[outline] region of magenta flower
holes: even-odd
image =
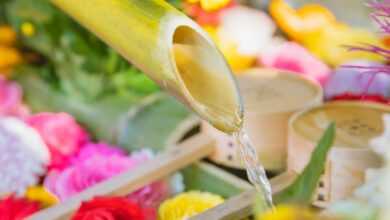
[[[117,156],[126,156],[126,152],[122,149],[115,146],[112,146],[102,142],[98,143],[96,143],[88,142],[87,144],[83,145],[81,150],[75,155],[70,159],[70,164],[75,164],[80,162],[81,161],[88,160],[91,156],[96,155],[101,155],[108,156],[108,157],[116,155]]]
[[[297,73],[307,78],[316,81],[314,82],[324,83],[328,77],[330,73],[330,68],[324,63],[312,55],[310,52],[300,45],[294,42],[284,42],[271,48],[265,53],[261,53],[259,61],[266,67],[273,68],[290,71]]]
[[[68,167],[67,167],[62,170],[53,170],[49,172],[44,181],[44,184],[47,189],[56,195],[62,201],[96,184],[107,179],[130,169],[134,168],[138,165],[151,158],[152,154],[148,151],[143,151],[137,152],[129,156],[124,155],[123,153],[114,148],[104,144],[88,144],[85,148],[81,148],[80,152],[72,160]]]
[[[78,124],[72,116],[66,113],[41,113],[31,116],[26,119],[27,122],[38,131],[41,136],[48,147],[51,155],[51,160],[50,169],[57,168],[62,168],[66,166],[70,157],[79,151],[79,149],[88,139],[88,135],[86,131]]]
[[[24,117],[28,115],[29,111],[27,107],[22,104],[22,89],[17,83],[8,81],[2,77],[0,75],[0,115],[3,116],[9,116]]]

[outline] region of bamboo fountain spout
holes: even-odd
[[[241,128],[243,112],[240,95],[230,69],[222,56],[212,41],[202,29],[190,19],[163,0],[50,0],[57,6],[63,10],[88,29],[97,35],[129,61],[142,70],[152,79],[198,114],[217,128],[229,134]]]

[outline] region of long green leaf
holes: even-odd
[[[292,184],[284,190],[274,196],[275,203],[289,203],[310,204],[312,200],[312,197],[316,189],[321,176],[325,168],[325,164],[328,152],[333,144],[334,139],[335,135],[335,124],[333,123],[329,125],[329,126],[322,137],[312,154],[310,161],[304,170]]]

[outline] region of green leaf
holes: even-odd
[[[183,4],[182,0],[167,0],[168,4],[169,3],[173,6],[180,10],[182,10],[183,6]]]
[[[143,97],[159,91],[158,86],[145,75],[130,64],[117,53],[92,34],[82,27],[61,11],[46,0],[13,0],[3,4],[8,20],[13,26],[15,30],[20,30],[21,25],[26,22],[31,23],[35,29],[35,34],[32,36],[25,36],[18,31],[20,40],[22,47],[26,47],[42,55],[45,59],[44,68],[34,72],[49,84],[54,85],[62,95],[69,96],[81,102],[93,102],[103,97],[114,96],[119,96],[123,98],[136,96]],[[46,67],[50,67],[52,71],[47,71]]]
[[[332,122],[326,130],[313,152],[310,160],[308,164],[303,171],[291,185],[284,190],[274,196],[275,203],[289,203],[310,204],[312,200],[312,197],[317,187],[319,180],[322,175],[325,168],[325,164],[328,153],[333,144],[334,139],[335,135],[335,124]]]
[[[149,147],[153,148],[157,151],[162,150],[167,144],[181,123],[190,116],[189,112],[182,104],[178,103],[175,99],[164,94],[158,94],[143,98],[137,94],[127,93],[127,95],[108,95],[91,101],[75,98],[74,94],[66,94],[45,82],[36,72],[45,70],[29,66],[18,69],[19,73],[15,80],[19,82],[23,87],[25,100],[34,112],[50,111],[51,112],[67,112],[72,115],[89,130],[92,136],[97,139],[106,141],[124,148],[130,151],[144,147]]]
[[[36,72],[44,70],[28,67],[18,68],[19,75],[18,73],[16,80],[23,87],[24,97],[25,101],[31,109],[35,112],[49,111],[50,112],[66,112],[72,115],[87,128],[95,139],[104,140],[113,143],[117,139],[115,135],[117,134],[118,126],[121,125],[121,119],[126,115],[130,108],[136,105],[140,100],[139,96],[129,97],[131,96],[109,96],[90,102],[85,100],[77,99],[72,95],[64,94],[62,91],[58,90],[40,78]]]
[[[156,152],[162,151],[171,144],[175,144],[173,139],[178,138],[178,134],[182,134],[182,123],[186,121],[191,115],[186,107],[173,98],[165,94],[156,94],[143,100],[141,104],[130,111],[127,117],[123,119],[123,126],[118,135],[119,139],[118,142],[120,146],[124,146],[130,151],[140,149],[146,147],[152,149]]]

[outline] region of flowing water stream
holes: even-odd
[[[242,127],[238,132],[234,133],[233,135],[238,145],[241,157],[245,165],[248,177],[251,183],[255,186],[256,190],[260,192],[260,194],[264,195],[264,200],[268,209],[273,207],[271,186],[266,175],[264,168],[259,161],[256,150],[252,144],[249,137]]]

